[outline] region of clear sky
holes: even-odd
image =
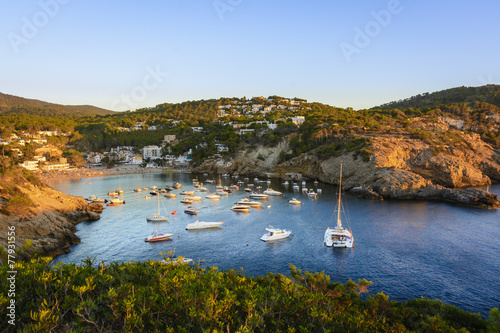
[[[89,104],[118,111],[153,106],[162,103],[225,97],[280,96],[297,97],[341,107],[366,108],[418,94],[461,86],[478,86],[490,83],[500,84],[500,0],[473,1],[455,0],[371,0],[362,1],[338,0],[288,1],[240,0],[108,0],[64,0],[14,1],[0,0],[0,92],[62,104]]]

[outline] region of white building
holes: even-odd
[[[203,131],[203,127],[191,127],[193,132],[199,132]]]
[[[225,152],[229,151],[228,147],[226,145],[217,143],[217,144],[214,145],[217,147],[217,151],[220,152]]]
[[[251,133],[255,131],[254,129],[240,129],[239,131],[239,135],[243,135],[249,133]]]
[[[296,116],[291,118],[293,123],[298,126],[299,126],[305,121],[305,117],[303,116]]]
[[[147,158],[153,159],[157,159],[161,158],[161,148],[157,146],[153,145],[149,146],[145,146],[143,149],[143,159],[149,159]]]
[[[39,162],[38,160],[34,161],[24,161],[24,162],[19,164],[19,166],[24,167],[24,168],[29,170],[32,171],[38,170]]]

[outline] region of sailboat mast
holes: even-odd
[[[340,226],[341,226],[340,214],[341,206],[341,196],[342,178],[342,163],[340,166],[340,173],[339,190],[338,203],[338,207],[337,212],[338,210],[337,225]]]

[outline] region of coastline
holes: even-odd
[[[130,166],[120,166],[112,168],[102,167],[95,167],[90,169],[84,168],[73,170],[55,171],[51,171],[38,174],[39,178],[45,182],[49,182],[57,179],[65,179],[86,178],[101,177],[113,175],[136,174],[140,174],[161,173],[168,169],[160,168],[145,168],[138,166]],[[179,172],[179,170],[174,170],[174,172]]]

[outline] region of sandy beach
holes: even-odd
[[[126,166],[120,166],[112,168],[100,167],[95,167],[90,169],[84,168],[60,171],[53,171],[41,173],[40,172],[39,176],[42,180],[48,182],[52,180],[59,179],[80,178],[95,177],[99,177],[113,175],[136,174],[157,173],[161,173],[168,168],[145,168],[138,166],[132,166],[128,165]],[[178,172],[181,170],[174,170],[174,172]]]

